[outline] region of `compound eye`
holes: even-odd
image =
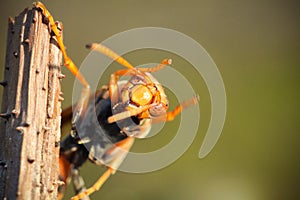
[[[168,102],[166,102],[165,105],[166,108],[170,107],[169,106]]]
[[[137,105],[139,106],[143,106],[148,104],[151,103],[153,96],[150,90],[144,85],[136,85],[132,88],[131,89],[131,101]]]
[[[166,114],[166,109],[161,104],[150,108],[149,111],[151,116],[155,117],[160,116]]]

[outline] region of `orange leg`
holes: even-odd
[[[111,101],[112,106],[114,106],[117,102],[118,104],[119,97],[119,93],[118,82],[117,84],[118,80],[119,77],[114,73],[115,74],[111,74],[110,78],[109,87],[109,94]]]
[[[44,16],[48,18],[51,29],[55,35],[59,46],[62,52],[64,59],[64,64],[72,73],[82,84],[85,87],[89,87],[89,85],[82,74],[81,74],[76,66],[73,62],[68,56],[59,30],[58,29],[56,24],[55,23],[54,19],[50,13],[46,8],[41,2],[35,2],[34,5],[37,8],[41,10]]]
[[[182,112],[182,110],[193,105],[197,104],[199,98],[196,96],[195,96],[191,99],[183,102],[179,105],[172,111],[166,113],[165,115],[154,118],[152,122],[155,123],[165,121],[170,121],[174,120],[175,117]]]
[[[54,19],[50,13],[46,8],[41,2],[35,2],[34,5],[37,8],[41,10],[43,15],[48,18],[51,29],[55,35],[59,46],[62,52],[64,60],[64,64],[71,72],[80,82],[84,87],[82,91],[81,96],[77,105],[75,119],[75,121],[77,117],[83,113],[87,104],[89,95],[90,93],[90,87],[88,83],[85,79],[69,56],[67,54],[60,32],[57,27],[55,23]]]
[[[154,106],[154,104],[150,104],[150,105],[141,106],[135,109],[129,110],[119,113],[116,114],[111,116],[108,118],[108,122],[111,123],[128,118],[132,116],[135,116],[145,111],[150,109],[150,108]]]
[[[111,164],[112,168],[110,167],[108,167],[107,171],[105,171],[103,175],[96,181],[93,186],[82,192],[71,198],[73,200],[77,200],[81,199],[86,196],[91,194],[100,189],[105,182],[106,182],[109,177],[115,173],[116,169],[113,168],[118,168],[118,167],[121,163],[127,154],[132,145],[134,141],[134,138],[130,137],[127,137],[127,138],[115,144],[115,146],[106,153],[111,154],[107,156],[111,156],[115,158],[112,162]]]
[[[119,70],[112,74],[111,74],[110,78],[109,87],[109,95],[111,100],[112,106],[113,106],[118,103],[119,97],[119,91],[118,84],[119,76],[122,75],[132,75],[133,70],[129,69],[125,69],[123,70]]]
[[[71,198],[73,200],[79,200],[84,197],[91,194],[96,191],[100,189],[101,187],[110,176],[112,173],[113,175],[114,170],[110,168],[108,168],[106,172],[100,177],[94,185],[81,193],[80,193],[77,195]]]

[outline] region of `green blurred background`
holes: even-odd
[[[227,94],[227,118],[221,138],[211,153],[203,159],[198,159],[198,153],[210,120],[210,106],[209,93],[201,77],[195,77],[183,59],[174,57],[174,67],[190,78],[196,91],[200,96],[201,119],[199,131],[192,145],[182,157],[171,165],[161,170],[145,174],[130,174],[119,172],[110,179],[99,192],[92,195],[93,199],[111,200],[109,199],[137,200],[141,199],[176,200],[190,199],[195,200],[251,200],[300,199],[300,179],[299,134],[300,128],[299,121],[300,45],[300,29],[299,25],[300,7],[297,1],[248,1],[242,0],[222,1],[94,1],[64,0],[66,1],[43,1],[56,20],[62,21],[64,25],[64,39],[69,54],[79,66],[88,53],[84,46],[88,43],[101,41],[114,34],[133,28],[151,26],[170,28],[188,35],[200,43],[209,53],[217,65],[223,78]],[[32,1],[1,0],[0,7],[0,80],[2,80],[5,54],[8,17],[17,15],[26,7],[31,6]],[[172,131],[166,127],[165,133],[146,140],[136,141],[133,151],[142,151],[162,146],[172,138]],[[145,62],[157,62],[169,54],[163,51],[161,56],[156,52],[148,51],[131,53],[124,56],[134,64]],[[92,184],[103,171],[102,167],[87,164],[82,171],[88,185]],[[73,78],[68,71],[64,70],[68,77],[63,80],[64,99],[63,106],[71,105]],[[67,198],[72,194],[72,189],[68,188]]]

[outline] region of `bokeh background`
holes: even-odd
[[[300,94],[299,90],[300,78],[300,4],[296,1],[263,0],[201,1],[179,1],[175,0],[151,1],[92,1],[66,0],[62,1],[43,1],[56,20],[62,21],[64,25],[64,39],[69,54],[79,66],[89,52],[84,47],[86,43],[99,42],[114,34],[133,28],[151,26],[170,28],[181,32],[193,38],[207,50],[217,65],[223,78],[227,94],[227,116],[223,132],[217,144],[211,153],[203,159],[198,159],[198,153],[210,120],[210,105],[209,94],[201,76],[194,78],[192,69],[184,59],[171,55],[166,52],[149,51],[134,52],[124,56],[134,64],[146,62],[158,62],[161,58],[172,56],[175,67],[191,80],[195,90],[200,96],[201,119],[198,134],[187,152],[173,164],[161,170],[145,174],[131,174],[120,172],[115,175],[103,186],[102,190],[92,195],[92,199],[108,200],[113,199],[133,200],[148,199],[169,200],[197,199],[210,200],[253,200],[300,199],[300,170],[299,142],[300,138],[299,111]],[[0,80],[2,80],[5,54],[8,17],[17,15],[26,7],[31,6],[32,1],[0,0]],[[172,138],[172,128],[176,125],[172,124],[167,126],[164,132],[154,137],[136,142],[133,151],[144,151],[162,146]],[[81,169],[87,185],[91,185],[103,171],[102,167],[87,164]],[[66,107],[71,104],[72,88],[74,79],[67,70],[63,70],[67,77],[63,81],[64,99],[63,106]],[[66,199],[72,195],[72,188],[68,188]]]

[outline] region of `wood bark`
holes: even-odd
[[[6,60],[4,72],[4,79],[1,83],[4,89],[3,93],[0,124],[0,199],[57,199],[57,188],[59,184],[58,177],[58,167],[60,132],[62,95],[60,87],[60,80],[63,76],[60,71],[62,56],[55,40],[52,36],[47,21],[40,12],[34,9],[26,9],[13,19],[9,19],[7,39]]]

